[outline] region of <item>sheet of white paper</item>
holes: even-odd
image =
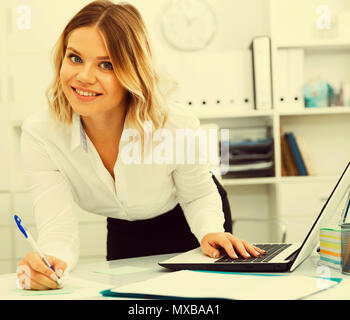
[[[328,289],[337,284],[337,282],[324,279],[301,276],[268,276],[205,272],[186,271],[188,270],[169,273],[156,278],[112,289],[112,291],[120,293],[134,293],[160,295],[176,297],[193,298],[217,298],[247,300],[283,300],[300,299],[322,290]]]
[[[98,293],[102,290],[106,290],[114,286],[109,284],[94,282],[81,279],[71,276],[64,279],[64,288],[55,290],[39,291],[18,289],[16,285],[16,274],[0,275],[0,300],[9,300],[14,299],[19,300],[36,299],[34,300],[43,299],[65,300],[84,299],[98,299],[102,296]]]

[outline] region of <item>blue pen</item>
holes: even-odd
[[[350,207],[350,190],[348,190],[347,193],[347,198],[345,204],[346,204],[342,211],[342,214],[339,221],[339,225],[343,224],[343,222],[344,224]]]
[[[348,192],[348,195],[346,203],[346,209],[345,207],[343,213],[342,218],[342,223],[345,223],[346,218],[349,210],[350,204],[350,189]]]
[[[25,237],[29,242],[33,248],[40,256],[44,262],[49,268],[55,272],[54,268],[51,265],[48,260],[42,252],[37,244],[31,235],[26,227],[21,224],[21,219],[16,215],[14,215],[14,218],[17,225],[19,229]],[[59,279],[56,280],[56,281],[60,288],[61,286],[62,288],[62,281]]]
[[[344,224],[349,210],[350,204],[350,198],[348,201],[346,210],[344,215],[343,222]]]

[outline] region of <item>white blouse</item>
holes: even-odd
[[[71,125],[60,123],[54,119],[49,109],[45,109],[27,118],[22,127],[21,147],[23,167],[33,198],[33,204],[38,233],[38,243],[44,252],[66,261],[70,270],[76,265],[79,255],[78,221],[73,209],[73,202],[85,210],[98,215],[132,221],[153,218],[170,210],[180,203],[191,230],[200,243],[204,235],[211,232],[223,232],[224,217],[220,195],[212,178],[208,164],[192,163],[151,163],[128,163],[125,159],[132,142],[127,132],[128,128],[125,123],[119,147],[119,153],[114,168],[115,181],[104,165],[90,138],[85,133],[79,115],[74,113]],[[201,122],[186,108],[173,103],[168,106],[168,119],[164,127],[174,134],[177,129],[198,129]]]

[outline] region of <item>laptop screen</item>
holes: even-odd
[[[317,218],[313,224],[308,234],[303,242],[297,255],[290,269],[292,271],[302,262],[309,256],[314,249],[318,243],[319,239],[319,233],[320,227],[325,225],[331,220],[333,215],[336,211],[338,206],[342,200],[344,196],[350,187],[350,162],[349,162],[333,190],[328,199]]]

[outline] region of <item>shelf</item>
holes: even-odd
[[[297,115],[305,116],[306,115],[323,115],[328,114],[326,115],[333,114],[350,114],[350,107],[348,106],[338,106],[340,107],[333,106],[335,107],[314,108],[306,108],[295,110],[290,109],[282,110],[277,110],[277,112],[280,116]]]
[[[222,185],[227,187],[228,186],[251,185],[277,184],[300,183],[335,183],[340,178],[337,176],[292,176],[290,177],[272,177],[252,178],[222,179]]]
[[[269,110],[253,110],[243,111],[239,112],[235,110],[231,110],[228,108],[214,108],[206,109],[201,107],[197,107],[190,109],[195,113],[198,118],[202,119],[206,119],[235,118],[240,118],[267,117],[272,116],[276,114],[280,116],[296,115],[300,115],[302,116],[306,115],[343,114],[350,114],[350,106],[338,106],[318,108],[313,108],[293,109],[286,106],[284,110],[273,109]]]
[[[302,48],[306,50],[324,50],[339,51],[337,50],[344,51],[350,51],[350,42],[349,40],[339,39],[322,39],[318,40],[298,41],[281,42],[274,44],[277,49],[300,48]]]
[[[198,118],[203,120],[214,119],[237,118],[271,117],[276,113],[281,116],[296,115],[302,115],[300,116],[309,115],[338,114],[350,114],[350,106],[333,106],[335,107],[313,108],[306,108],[294,110],[291,108],[286,107],[285,110],[278,110],[274,109],[268,110],[253,110],[241,111],[233,110],[229,108],[217,107],[210,108],[204,107],[192,107],[191,109]],[[11,125],[15,128],[22,128],[23,120],[18,119],[16,120],[10,120]]]
[[[260,178],[248,178],[226,179],[222,179],[222,182],[223,186],[227,186],[246,185],[258,185],[269,184],[273,184],[276,182],[276,178],[274,177],[264,177]]]
[[[190,107],[191,111],[200,119],[213,119],[236,118],[246,118],[261,117],[265,117],[272,116],[274,113],[273,109],[265,110],[254,110],[256,109],[248,110],[243,110],[243,108],[231,107],[214,106],[210,107],[206,106],[202,106],[198,107]],[[11,119],[10,122],[12,127],[19,128],[22,126],[24,119]]]
[[[289,176],[287,177],[280,177],[276,178],[276,182],[279,183],[332,183],[338,181],[339,177],[337,176]]]
[[[210,119],[231,118],[248,117],[246,118],[253,117],[264,117],[273,115],[273,109],[267,110],[241,110],[233,109],[236,107],[222,107],[214,106],[212,107],[191,107],[191,109],[196,116],[200,119]]]

